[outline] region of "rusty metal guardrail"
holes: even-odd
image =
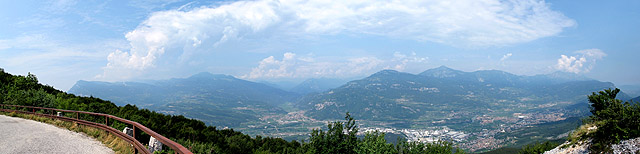
[[[135,128],[139,129],[153,137],[159,141],[163,144],[173,149],[176,153],[185,154],[193,154],[188,149],[177,143],[136,122],[128,120],[115,116],[107,114],[88,112],[82,111],[66,110],[51,108],[36,107],[26,106],[12,105],[0,104],[0,111],[11,112],[17,112],[21,113],[38,115],[72,122],[76,122],[80,124],[104,130],[109,132],[128,142],[133,145],[138,153],[150,154],[149,150],[145,148],[145,146],[135,139]],[[112,127],[108,126],[109,119],[113,119],[123,123],[129,124],[133,126],[133,136],[130,136]],[[89,121],[79,119],[79,114],[84,114],[105,117],[105,124],[97,123]],[[55,115],[57,112],[68,113],[75,113],[75,118]],[[32,112],[17,110],[7,109],[7,107],[13,107],[17,108],[30,109]],[[36,113],[36,109],[37,111],[44,110],[44,114],[40,113]]]

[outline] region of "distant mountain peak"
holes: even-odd
[[[211,76],[215,75],[209,72],[202,72],[198,73],[191,76]]]
[[[445,65],[442,65],[436,68],[433,69],[447,70],[455,70],[451,68],[450,68]]]
[[[636,102],[640,102],[640,96],[637,97],[630,100],[632,100],[632,101]]]
[[[215,79],[219,78],[224,79],[235,79],[235,77],[229,75],[219,74],[213,74],[209,72],[202,72],[195,74],[187,78],[192,79]]]
[[[499,70],[479,70],[471,73],[480,74],[488,74],[503,75],[514,76],[518,76],[516,75],[505,71]]]
[[[303,94],[307,94],[315,92],[322,92],[331,89],[336,88],[348,82],[348,81],[344,79],[330,78],[309,78],[296,86],[296,87],[291,88],[289,91],[298,93]]]
[[[401,74],[403,73],[395,70],[385,69],[386,70],[382,70],[371,75],[370,77],[381,76],[387,76],[392,75]]]
[[[394,74],[399,73],[399,71],[387,69],[383,70],[382,70],[376,73],[377,75],[377,73],[388,74]]]
[[[418,75],[427,76],[439,78],[443,78],[456,77],[456,76],[464,74],[466,72],[464,72],[450,68],[446,66],[442,65],[442,66],[435,68],[427,70]]]

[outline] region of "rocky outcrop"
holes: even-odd
[[[590,153],[589,148],[590,144],[590,140],[586,141],[580,142],[574,145],[569,146],[565,146],[570,143],[569,142],[565,142],[565,143],[551,150],[545,152],[544,154],[586,154]],[[640,137],[634,139],[624,140],[622,141],[618,144],[611,145],[611,149],[612,149],[614,154],[627,154],[640,153]]]
[[[631,153],[640,153],[640,137],[638,138],[621,141],[619,144],[612,145],[612,149],[614,153],[626,153],[624,154]]]
[[[570,142],[566,142],[555,148],[551,150],[545,152],[544,154],[587,154],[589,153],[589,149],[588,148],[590,144],[590,140],[588,141],[584,141],[577,143],[573,145],[567,145],[571,143]]]

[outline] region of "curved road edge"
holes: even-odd
[[[100,142],[81,133],[74,132],[66,129],[57,127],[52,125],[31,120],[8,116],[4,115],[0,115],[0,153],[48,153],[83,154],[87,153],[98,154],[114,154],[113,150],[107,147]]]

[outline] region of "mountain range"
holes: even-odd
[[[306,80],[294,87],[288,91],[303,94],[317,93],[321,92],[338,87],[348,82],[348,81],[343,79],[321,78],[311,78]]]
[[[467,128],[474,125],[458,126],[476,122],[479,117],[512,117],[517,114],[552,113],[562,113],[562,117],[573,117],[584,116],[587,111],[586,95],[608,88],[615,88],[614,83],[597,81],[571,73],[558,72],[542,75],[522,76],[496,70],[486,70],[471,72],[465,72],[442,66],[416,74],[405,73],[392,70],[383,70],[362,79],[347,82],[334,79],[310,79],[287,91],[264,84],[238,79],[231,76],[207,73],[200,73],[187,78],[181,78],[143,82],[114,82],[79,81],[68,91],[75,94],[95,96],[112,101],[119,105],[132,104],[169,114],[179,114],[202,120],[212,125],[221,126],[242,127],[268,116],[286,115],[293,112],[301,112],[306,117],[317,120],[341,119],[346,112],[350,112],[354,117],[367,121],[380,121],[384,126],[404,128],[444,125],[452,127]],[[622,92],[618,98],[625,100],[632,99]]]
[[[340,87],[315,95],[305,96],[298,102],[299,108],[308,109],[307,116],[319,119],[340,119],[345,112],[349,112],[356,118],[390,123],[394,126],[415,127],[443,123],[448,125],[469,124],[473,122],[475,118],[485,116],[495,117],[529,113],[562,113],[564,117],[571,117],[582,116],[588,113],[587,95],[600,90],[615,87],[613,83],[597,81],[570,73],[555,72],[551,74],[530,76],[520,76],[497,70],[486,70],[471,72],[464,72],[442,66],[416,74],[405,73],[391,70],[383,70],[363,79],[352,81]],[[622,92],[618,97],[623,100],[632,99]]]
[[[627,94],[633,97],[640,97],[640,85],[619,85],[621,86],[616,86]]]
[[[258,121],[259,115],[280,114],[287,114],[279,106],[285,103],[295,101],[299,94],[289,92],[260,83],[243,80],[227,75],[205,73],[196,74],[188,78],[163,80],[144,82],[117,82],[113,83],[90,81],[78,81],[68,92],[73,94],[98,97],[109,100],[119,105],[131,104],[165,113],[184,115],[188,117],[196,118],[213,125],[222,126],[236,126],[240,123],[252,121]]]

